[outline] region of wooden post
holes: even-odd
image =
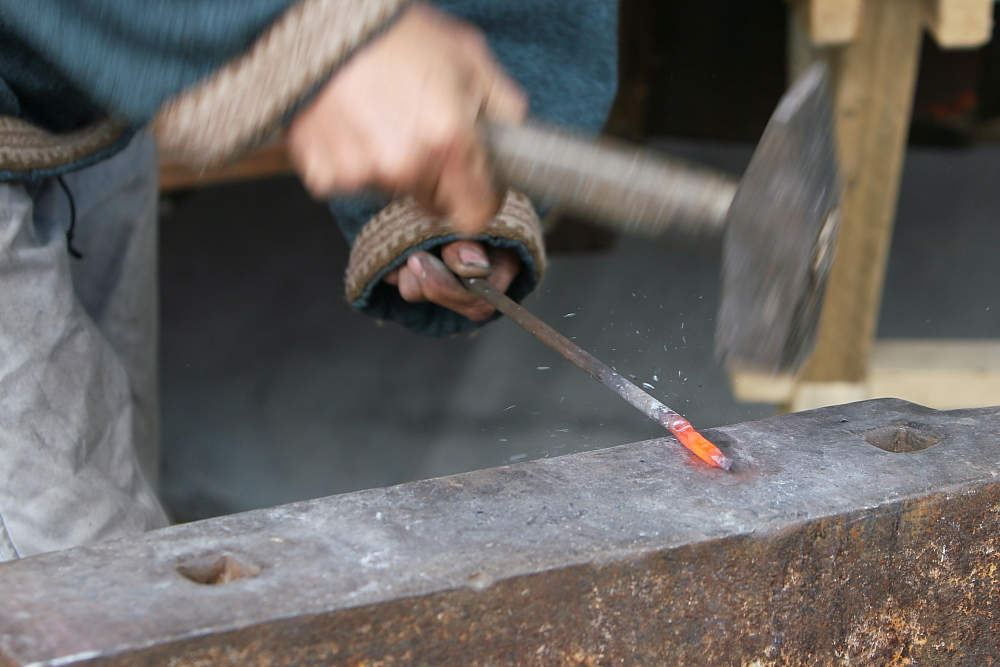
[[[923,6],[912,0],[865,0],[857,38],[849,44],[822,52],[831,64],[835,88],[835,112],[844,196],[843,215],[837,257],[831,272],[816,350],[803,372],[802,382],[863,382],[874,337],[908,131],[923,27]]]
[[[830,46],[848,43],[856,38],[861,20],[862,8],[862,0],[809,0],[804,2],[800,0],[796,9],[813,45]]]
[[[292,166],[283,141],[276,140],[261,147],[234,164],[205,172],[194,171],[181,162],[167,158],[162,158],[160,164],[160,192],[168,192],[224,182],[268,177],[292,172]]]
[[[994,0],[923,0],[927,25],[941,48],[968,48],[982,45],[989,41],[992,31]]]

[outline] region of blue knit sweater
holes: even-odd
[[[163,102],[244,51],[293,0],[0,0],[0,114],[19,117],[56,133],[77,129],[108,112],[138,127],[148,120]],[[502,64],[527,92],[531,101],[531,115],[568,127],[597,132],[607,116],[616,86],[616,34],[617,0],[435,0],[440,7],[481,27]],[[422,333],[441,334],[469,328],[475,324],[450,311],[428,304],[405,304],[394,290],[378,284],[355,307],[374,316],[396,320]],[[386,202],[376,198],[337,198],[330,205],[340,226],[351,243],[368,219]],[[534,288],[534,281],[522,279],[510,293],[518,298]]]

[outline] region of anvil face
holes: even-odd
[[[102,543],[0,565],[0,665],[608,665],[699,664],[750,665],[989,664],[1000,645],[1000,408],[938,412],[889,398],[805,412],[705,431],[736,463],[731,474],[707,467],[669,438],[299,503],[154,531],[132,540]]]

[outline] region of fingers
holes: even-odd
[[[445,162],[439,175],[435,201],[436,209],[449,215],[452,225],[461,233],[474,234],[482,232],[500,207],[500,196],[494,183],[486,146],[480,138],[476,138],[461,145],[457,145]]]
[[[322,115],[318,113],[303,114],[301,122],[292,125],[286,137],[286,143],[291,161],[306,188],[313,197],[321,199],[335,192],[353,192],[362,189],[368,181],[373,170],[372,152],[366,148],[363,138],[348,128],[333,132],[323,126]]]
[[[481,109],[482,117],[495,122],[509,124],[519,124],[523,122],[527,115],[529,104],[527,96],[514,80],[508,75],[494,58],[487,48],[488,61],[484,59],[479,62],[489,62],[489,68],[481,72],[484,85],[481,91],[483,99]]]
[[[457,230],[470,234],[481,231],[500,206],[500,195],[494,185],[487,148],[477,125],[480,116],[506,123],[520,122],[527,110],[527,98],[494,58],[481,32],[423,3],[415,3],[387,32],[359,51],[327,82],[314,101],[294,118],[287,135],[290,155],[308,190],[317,197],[356,192],[374,185],[393,195],[411,194],[433,211],[450,216]]]
[[[521,260],[515,251],[509,249],[491,248],[487,251],[492,270],[487,281],[500,292],[505,293],[521,269]]]
[[[435,203],[437,210],[450,214],[453,224],[459,231],[472,234],[481,232],[491,217],[495,215],[501,203],[501,196],[494,179],[487,146],[477,123],[470,133],[463,135],[443,165],[438,181],[438,191]],[[466,48],[474,55],[468,60],[475,73],[474,79],[480,104],[473,117],[474,125],[480,115],[493,121],[514,124],[523,122],[528,108],[527,97],[514,81],[506,74],[493,55],[481,33],[469,35]]]
[[[513,124],[520,124],[525,120],[529,107],[528,98],[520,88],[501,70],[493,81],[484,99],[483,114],[489,120],[500,123]]]
[[[421,281],[425,272],[419,259],[412,256],[408,259],[408,264],[399,270],[398,288],[401,296],[408,302],[420,302],[428,300],[424,295]]]
[[[477,31],[466,34],[464,47],[469,56],[468,60],[481,102],[478,112],[488,119],[500,123],[518,124],[524,120],[528,109],[528,98],[516,82],[508,75],[491,50],[484,36]]]
[[[453,273],[465,277],[488,277],[491,273],[491,265],[487,253],[482,244],[472,241],[460,240],[444,245],[441,251],[442,259],[446,265]]]
[[[417,302],[430,301],[457,312],[474,321],[482,321],[489,318],[495,310],[488,304],[466,290],[440,259],[421,250],[412,254],[405,265],[399,272],[398,288],[402,297],[409,302]]]
[[[448,216],[453,227],[460,233],[472,234],[481,233],[500,207],[501,197],[494,183],[487,149],[472,118],[466,122],[455,119],[428,137],[426,151],[429,156],[417,174],[410,180],[399,179],[384,183],[383,187],[396,192],[408,190],[429,211]]]
[[[385,277],[386,282],[396,285],[403,299],[413,303],[429,301],[453,310],[475,321],[487,320],[494,312],[493,307],[466,290],[451,271],[457,271],[468,277],[479,277],[489,275],[488,281],[500,291],[505,293],[521,268],[520,260],[514,251],[507,249],[484,249],[481,244],[469,241],[458,241],[442,247],[442,260],[428,253],[419,251],[412,254],[405,265]]]

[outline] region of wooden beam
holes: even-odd
[[[949,409],[1000,405],[1000,340],[915,340],[881,340],[873,347],[866,398],[895,397],[938,409]]]
[[[802,373],[804,382],[861,382],[865,377],[878,314],[912,104],[923,26],[922,5],[911,0],[866,0],[858,37],[848,45],[824,51],[833,71],[835,98],[835,118],[844,195],[843,215],[836,259],[830,275],[816,349]]]
[[[263,178],[292,172],[292,165],[283,142],[274,141],[249,154],[235,164],[219,169],[202,172],[193,171],[181,162],[167,158],[160,159],[160,191],[166,192],[230,181]]]
[[[790,377],[774,377],[738,371],[732,375],[733,393],[738,400],[746,402],[769,402],[783,405],[786,411],[798,411],[860,400],[889,397],[902,399],[936,409],[951,409],[1000,405],[1000,340],[895,339],[876,341],[873,346],[866,380],[862,382],[796,382]]]
[[[990,40],[993,26],[993,0],[924,0],[925,18],[928,28],[942,48],[974,48],[984,44]]]
[[[845,44],[855,39],[858,34],[862,12],[862,0],[806,0],[808,7],[807,11],[809,36],[815,46],[829,46]],[[881,0],[867,0],[872,2]]]
[[[793,401],[797,386],[796,377],[789,375],[773,375],[730,368],[729,373],[731,390],[735,399],[740,402],[753,403],[757,402],[790,405]]]
[[[867,393],[867,388],[864,382],[835,382],[801,382],[797,384],[793,398],[791,402],[782,406],[781,412],[796,412],[834,405],[838,405],[865,400]]]

